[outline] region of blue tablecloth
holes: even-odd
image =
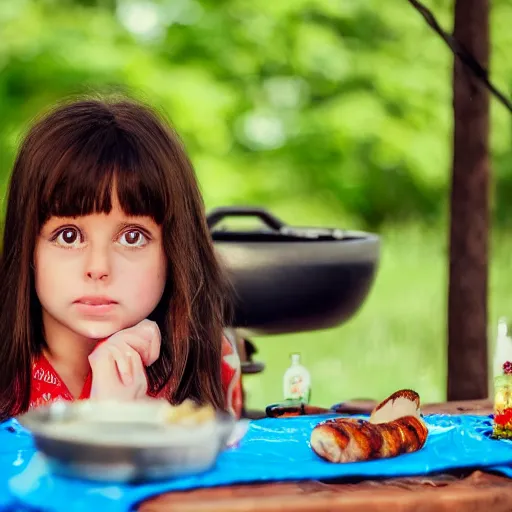
[[[312,428],[325,417],[310,416],[281,419],[264,419],[251,422],[248,432],[238,448],[226,450],[220,457],[215,468],[203,475],[138,486],[118,485],[104,485],[56,477],[48,471],[43,457],[35,452],[30,435],[13,420],[0,426],[0,509],[15,504],[16,510],[81,511],[99,510],[126,511],[142,500],[167,491],[253,482],[314,479],[368,478],[417,475],[442,472],[459,468],[488,468],[512,477],[512,442],[490,440],[491,418],[481,416],[464,416],[432,415],[425,418],[429,428],[429,438],[422,450],[395,458],[361,463],[333,464],[323,461],[312,452],[308,442]]]

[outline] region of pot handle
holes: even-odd
[[[281,230],[285,225],[283,222],[264,209],[256,207],[219,207],[214,209],[207,214],[207,223],[210,230],[222,220],[228,217],[257,217],[265,223],[270,229],[277,231]]]

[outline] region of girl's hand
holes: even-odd
[[[101,399],[132,400],[145,397],[147,393],[147,381],[145,366],[149,366],[158,358],[160,349],[160,332],[157,325],[153,322],[145,320],[135,326],[118,332],[97,347],[89,357],[92,371],[92,378],[91,398]]]
[[[138,353],[145,367],[152,365],[158,359],[160,351],[161,337],[158,326],[155,322],[145,319],[135,326],[120,331],[114,334],[107,339],[103,344],[116,345],[122,345],[127,344]]]
[[[115,345],[104,342],[89,356],[92,372],[91,399],[107,400],[130,401],[145,397],[147,393],[147,379],[145,369],[141,358],[137,352],[127,344],[119,343]]]

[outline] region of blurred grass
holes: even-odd
[[[349,399],[360,398],[382,398],[399,388],[410,387],[418,391],[424,403],[444,400],[446,384],[446,314],[447,292],[447,235],[444,229],[411,225],[406,227],[387,228],[382,233],[381,263],[374,286],[365,304],[354,318],[340,327],[325,331],[266,337],[253,338],[259,352],[253,358],[267,364],[263,374],[243,376],[248,408],[259,408],[282,399],[282,376],[289,363],[289,353],[299,351],[312,376],[312,404],[327,406]],[[512,288],[512,275],[509,270],[512,251],[512,242],[506,232],[493,233],[491,247],[491,270],[489,286],[489,357],[491,361],[496,322],[499,316],[512,314],[512,300],[509,292]]]

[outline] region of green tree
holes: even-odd
[[[276,2],[235,0],[212,1],[182,0],[164,1],[106,0],[27,0],[23,2],[0,2],[0,174],[5,185],[19,138],[32,117],[56,101],[71,95],[94,92],[125,91],[164,109],[183,136],[199,175],[208,206],[256,202],[297,223],[319,222],[376,229],[384,223],[416,218],[431,222],[445,214],[450,163],[451,115],[451,54],[406,1],[365,0],[342,2],[301,0]],[[506,221],[510,208],[504,199],[512,183],[509,115],[499,106],[493,106],[493,149],[498,186],[496,211],[498,220]],[[506,21],[512,13],[507,0],[493,2],[493,74],[501,86],[511,83],[512,65],[506,51],[512,39]],[[451,25],[452,3],[431,0],[429,4],[447,28]]]

